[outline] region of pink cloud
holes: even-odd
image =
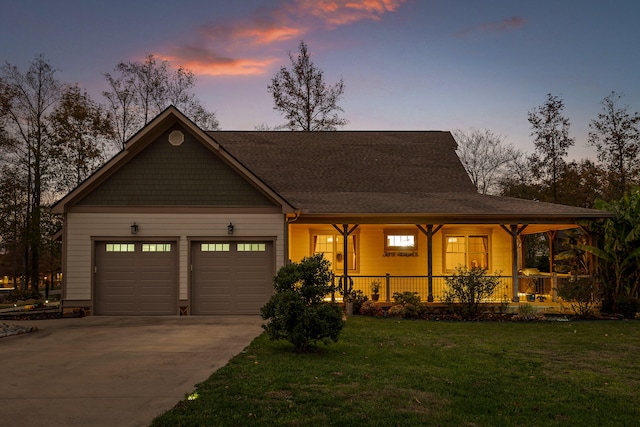
[[[252,19],[222,24],[217,23],[200,26],[192,36],[192,41],[170,47],[165,54],[158,55],[174,64],[187,68],[198,74],[217,75],[245,75],[262,74],[268,71],[275,60],[265,56],[265,49],[286,41],[301,39],[310,31],[318,28],[331,29],[363,20],[380,20],[383,15],[396,11],[406,0],[286,0],[271,9],[263,9]]]
[[[298,14],[310,14],[319,19],[331,27],[345,25],[362,20],[380,20],[382,16],[387,13],[394,12],[408,0],[362,0],[358,1],[354,0],[299,0],[296,2],[299,9]]]
[[[263,74],[275,61],[275,58],[236,58],[221,56],[201,46],[195,45],[184,45],[180,47],[179,55],[167,54],[169,55],[159,55],[160,58],[181,66],[192,71],[196,74],[214,76],[227,75],[231,76]]]
[[[486,23],[471,27],[460,30],[456,32],[456,35],[463,37],[475,32],[482,32],[480,33],[489,32],[498,33],[513,30],[519,28],[525,25],[526,21],[523,17],[517,16],[513,16],[513,17],[499,21]]]

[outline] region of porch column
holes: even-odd
[[[331,224],[338,232],[342,234],[343,238],[343,281],[344,281],[342,289],[344,298],[352,289],[349,283],[350,281],[348,270],[348,237],[358,228],[359,224],[355,224],[350,230],[349,228],[349,224],[342,224],[342,229],[335,224]]]
[[[512,271],[513,293],[513,302],[519,302],[519,298],[518,269],[518,237],[524,230],[529,224],[525,224],[521,227],[518,227],[518,224],[511,224],[508,229],[507,226],[500,224],[501,228],[511,235],[512,245]]]
[[[553,230],[546,232],[549,243],[549,270],[550,274],[554,272],[555,267],[555,263],[554,256],[555,256],[554,249],[554,242],[555,238],[557,235],[557,231]]]
[[[438,225],[434,231],[434,224],[426,224],[427,229],[425,230],[420,224],[416,224],[417,228],[424,233],[427,237],[427,246],[428,254],[427,252],[428,282],[428,302],[434,302],[433,291],[433,270],[432,247],[432,237],[441,229],[443,225]]]

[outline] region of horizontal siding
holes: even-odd
[[[364,226],[361,232],[361,252],[360,256],[361,264],[361,274],[374,275],[384,275],[388,273],[392,275],[425,275],[427,271],[427,242],[426,237],[414,226],[390,226]],[[418,256],[405,257],[403,256],[385,256],[385,238],[384,229],[413,230],[418,231]]]
[[[264,214],[260,215],[244,214],[231,215],[227,214],[111,214],[89,213],[68,213],[66,223],[66,235],[65,250],[67,254],[67,267],[65,273],[66,298],[74,300],[91,300],[92,266],[92,239],[139,239],[160,237],[178,241],[180,250],[178,258],[179,270],[179,299],[186,300],[188,296],[189,261],[188,256],[188,238],[193,240],[218,237],[227,238],[227,226],[231,221],[234,225],[234,237],[276,237],[275,245],[276,255],[276,269],[284,264],[284,249],[283,218],[281,214]],[[140,227],[137,236],[131,236],[130,227],[135,222]]]
[[[359,255],[359,268],[355,275],[381,276],[388,273],[392,275],[417,275],[426,276],[428,271],[427,246],[427,237],[419,230],[418,237],[418,256],[405,257],[401,256],[385,256],[384,245],[384,230],[394,228],[412,230],[413,225],[362,225],[357,228]],[[503,275],[511,275],[511,237],[498,226],[479,225],[475,226],[456,226],[452,225],[443,227],[433,238],[433,275],[446,275],[444,268],[443,242],[445,234],[466,234],[489,235],[490,241],[490,272],[501,271]],[[316,232],[321,230],[331,234],[339,234],[333,227],[324,225],[291,224],[290,229],[290,249],[289,256],[291,260],[298,261],[312,253],[310,236],[312,232]]]

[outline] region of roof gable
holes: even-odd
[[[476,192],[474,187],[455,152],[457,144],[449,132],[435,131],[417,131],[375,132],[353,131],[315,132],[217,132],[208,132],[219,144],[257,174],[279,193],[283,195],[296,192],[333,192],[376,193],[455,192]]]
[[[123,151],[114,156],[111,160],[79,186],[64,197],[53,206],[53,213],[62,213],[74,206],[171,206],[224,207],[278,207],[284,212],[293,212],[293,207],[226,151],[174,107],[169,107],[128,141]],[[183,138],[179,138],[171,143],[170,136],[176,130]]]
[[[233,132],[217,131],[209,133],[217,142],[303,213],[308,221],[318,221],[322,217],[340,217],[351,222],[380,221],[379,216],[385,215],[408,221],[466,222],[509,221],[538,222],[563,221],[607,216],[603,211],[518,199],[478,194],[456,153],[457,144],[450,132],[436,131],[344,131],[322,132]]]
[[[199,141],[182,126],[176,125],[163,133],[128,162],[111,175],[84,198],[78,201],[77,205],[154,206],[273,206],[274,202],[254,186],[215,153]],[[178,145],[174,145],[169,142],[169,135],[175,132],[184,136],[184,141]]]
[[[608,216],[601,211],[501,197],[484,196],[477,193],[455,152],[456,142],[448,131],[410,131],[266,132],[204,132],[173,107],[169,107],[127,142],[126,148],[82,184],[53,206],[54,213],[62,213],[74,206],[169,206],[173,209],[178,206],[278,206],[284,214],[296,212],[296,221],[335,220],[339,217],[348,222],[377,221],[384,216],[403,222],[458,222],[517,221],[530,223],[572,220]],[[182,132],[186,139],[179,147],[168,144],[169,135],[176,130]]]

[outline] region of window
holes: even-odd
[[[134,252],[135,250],[135,244],[131,243],[107,243],[106,246],[106,252]]]
[[[408,257],[413,257],[418,256],[418,234],[417,230],[405,229],[389,229],[384,231],[384,256],[387,257],[397,256]]]
[[[204,252],[229,252],[230,250],[230,244],[228,243],[202,243],[201,246],[201,251]]]
[[[445,262],[445,269],[452,272],[456,267],[463,266],[469,268],[476,268],[489,269],[489,240],[488,236],[459,235],[446,235]]]
[[[348,237],[348,243],[347,260],[344,259],[344,243],[343,236],[339,234],[312,234],[312,254],[323,254],[324,258],[328,260],[331,264],[331,268],[335,271],[339,272],[344,270],[344,262],[346,261],[348,269],[353,271],[357,269],[358,264],[357,235],[353,234]]]
[[[408,230],[385,230],[385,252],[406,252],[417,251],[417,231]]]
[[[238,243],[237,246],[237,251],[240,252],[262,252],[266,251],[266,244],[264,243]]]
[[[143,243],[142,246],[142,252],[171,252],[171,244],[169,243]]]

